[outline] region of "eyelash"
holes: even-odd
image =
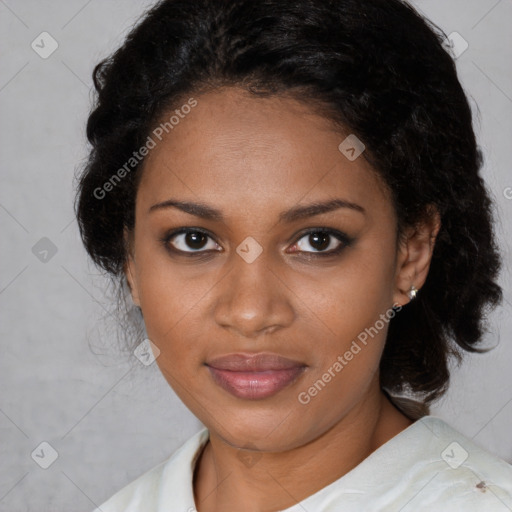
[[[343,250],[351,245],[354,240],[343,232],[329,228],[322,227],[320,228],[311,228],[301,233],[300,235],[292,245],[296,245],[301,240],[305,237],[312,234],[320,234],[332,236],[340,242],[338,247],[327,252],[297,251],[293,251],[297,253],[304,253],[310,258],[335,256],[340,254]],[[185,251],[180,250],[169,245],[173,238],[181,234],[187,234],[192,233],[201,234],[213,240],[213,237],[206,231],[200,228],[188,227],[184,227],[172,231],[165,234],[159,241],[164,245],[165,249],[173,254],[181,255],[187,257],[200,257],[212,252],[220,252],[216,250],[207,250]]]

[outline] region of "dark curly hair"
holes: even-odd
[[[159,119],[186,99],[223,86],[237,86],[259,96],[286,95],[302,101],[363,141],[366,147],[364,156],[390,189],[398,219],[397,233],[422,221],[434,206],[442,217],[427,279],[417,298],[392,319],[380,367],[381,388],[407,416],[416,418],[429,413],[428,405],[446,391],[449,379],[448,360],[453,355],[460,363],[462,351],[483,352],[478,346],[484,334],[487,313],[502,301],[502,289],[496,282],[501,263],[494,235],[492,203],[480,173],[482,157],[475,140],[470,106],[458,79],[454,62],[443,46],[446,35],[407,4],[398,0],[164,0],[148,11],[128,35],[122,47],[95,67],[93,74],[97,97],[87,123],[87,136],[92,148],[78,183],[75,210],[83,243],[94,262],[120,283],[125,279],[123,269],[127,256],[122,230],[133,230],[136,194],[144,160],[111,187],[107,199],[98,198],[98,192],[145,141]],[[411,393],[416,402],[394,396]]]

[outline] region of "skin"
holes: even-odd
[[[397,220],[388,190],[362,156],[350,162],[337,148],[346,135],[302,103],[284,97],[257,98],[233,86],[196,97],[198,104],[147,156],[136,200],[135,231],[125,233],[130,253],[125,269],[134,302],[141,307],[149,338],[161,350],[156,364],[187,407],[210,429],[210,439],[197,462],[194,478],[194,493],[198,512],[237,510],[260,512],[286,509],[346,474],[385,442],[413,423],[393,406],[380,390],[378,368],[386,337],[387,325],[306,405],[298,401],[299,392],[307,391],[349,348],[353,340],[395,304],[406,305],[411,284],[420,289],[427,276],[440,218],[435,214],[414,229],[407,230],[405,240],[397,245]],[[234,397],[214,383],[204,362],[210,358],[236,352],[272,352],[308,365],[298,379],[273,396],[256,401]],[[339,198],[362,206],[364,213],[345,207],[291,222],[281,222],[278,214],[293,207]],[[353,239],[338,256],[313,256],[341,245],[333,234],[326,249],[318,248],[308,235],[301,234],[307,228],[336,228]],[[225,220],[207,220],[171,207],[148,211],[152,205],[171,199],[204,203],[221,211]],[[168,231],[185,226],[205,229],[211,234],[202,247],[187,245],[184,235],[179,235],[166,245],[188,252],[183,255],[171,254],[160,240]],[[235,250],[250,235],[264,250],[251,264],[245,261]],[[256,464],[247,464],[241,455],[255,456]],[[202,250],[202,256],[186,256]]]

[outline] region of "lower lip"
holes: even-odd
[[[269,397],[274,395],[283,389],[295,380],[303,371],[306,367],[296,367],[280,370],[273,370],[254,372],[243,372],[223,370],[207,366],[215,382],[224,389],[239,398],[255,400]]]

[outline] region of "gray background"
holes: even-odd
[[[91,71],[96,62],[118,46],[139,14],[153,2],[138,0],[75,0],[31,1],[0,0],[0,34],[1,62],[0,91],[1,169],[0,216],[2,257],[0,275],[1,346],[0,369],[0,511],[90,511],[129,482],[167,457],[201,426],[170,389],[155,365],[143,366],[133,355],[119,358],[111,293],[106,281],[89,262],[80,241],[72,207],[74,172],[86,156],[85,124],[91,101]],[[495,198],[500,220],[498,229],[505,260],[501,282],[505,289],[505,308],[493,316],[492,331],[485,344],[498,347],[487,355],[468,356],[463,366],[453,372],[450,392],[432,411],[475,442],[512,463],[512,380],[510,374],[512,322],[510,318],[512,206],[512,131],[511,0],[417,0],[413,4],[449,34],[456,30],[470,46],[456,61],[460,77],[474,107],[476,128],[486,159],[484,175]],[[30,46],[42,31],[48,31],[60,46],[51,56],[44,60]],[[49,469],[41,469],[30,454],[45,440],[59,455]],[[58,252],[42,261],[33,246],[48,246],[47,237]]]

